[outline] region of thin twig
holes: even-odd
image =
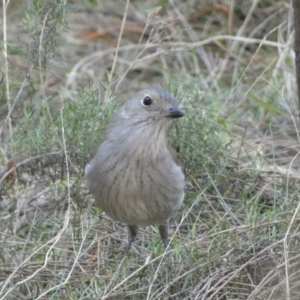
[[[7,7],[9,3],[10,0],[4,1],[6,0],[3,0],[3,53],[4,59],[5,79],[5,88],[6,98],[8,106],[8,110],[10,111],[11,100],[10,89],[9,74],[8,61],[7,42],[7,22],[6,15]],[[12,129],[10,121],[10,118],[6,118],[9,122],[9,127],[10,135],[12,138]]]
[[[120,31],[118,39],[117,46],[115,52],[114,60],[112,66],[111,71],[109,75],[109,84],[111,83],[112,77],[114,73],[118,57],[120,45],[121,42],[127,16],[130,2],[130,0],[127,0],[122,22]],[[104,98],[104,103],[107,104],[109,90],[110,89],[106,90]]]

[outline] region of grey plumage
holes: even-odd
[[[122,106],[115,115],[109,125],[106,138],[100,146],[95,156],[85,168],[85,174],[88,187],[95,199],[97,204],[111,217],[116,220],[127,224],[129,229],[129,235],[126,253],[130,249],[131,245],[137,234],[139,226],[144,226],[158,224],[161,237],[166,247],[168,243],[168,221],[181,206],[184,198],[184,188],[185,184],[184,177],[181,167],[176,164],[167,146],[166,138],[173,119],[185,115],[178,107],[177,99],[161,88],[150,88],[139,92]]]

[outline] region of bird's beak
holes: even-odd
[[[175,118],[179,118],[183,116],[184,116],[184,112],[178,108],[176,107],[172,107],[165,110],[165,117]]]

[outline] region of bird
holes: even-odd
[[[173,120],[184,116],[184,112],[180,109],[178,100],[163,88],[151,87],[140,91],[124,103],[114,115],[108,126],[104,140],[100,145],[95,155],[85,167],[85,175],[87,186],[96,203],[108,216],[117,221],[127,224],[128,230],[128,240],[125,252],[127,254],[141,226],[158,225],[160,236],[165,248],[169,245],[168,233],[169,229],[169,220],[182,206],[185,194],[185,177],[181,166],[177,163],[167,142],[167,137]]]

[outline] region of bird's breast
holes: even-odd
[[[97,203],[108,215],[117,220],[128,224],[147,225],[161,223],[170,218],[180,207],[183,201],[184,195],[184,176],[180,166],[175,163],[167,149],[155,149],[156,153],[151,149],[145,147],[141,147],[129,155],[113,155],[105,156],[98,153],[97,159],[92,161],[90,165],[86,167],[86,177],[89,188],[95,198]]]

